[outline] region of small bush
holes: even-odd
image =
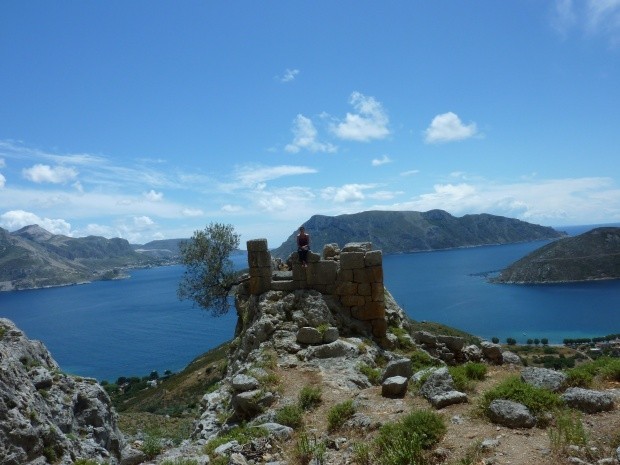
[[[555,416],[555,424],[549,430],[549,436],[552,448],[558,452],[571,445],[580,446],[585,446],[588,440],[586,432],[583,425],[580,412],[565,409],[558,412]]]
[[[334,431],[340,429],[345,422],[355,413],[355,407],[352,400],[348,400],[343,402],[335,405],[329,409],[328,414],[328,431]]]
[[[172,459],[162,461],[160,465],[198,465],[198,461],[193,459],[177,458],[178,459],[170,460]]]
[[[601,370],[601,374],[604,379],[614,381],[620,381],[620,359],[616,359],[604,358],[605,362],[602,365]]]
[[[376,455],[379,465],[421,464],[425,463],[422,450],[429,449],[437,443],[446,432],[446,427],[442,417],[435,412],[424,410],[418,410],[409,414],[399,421],[394,423],[388,423],[382,426],[375,443],[377,448]]]
[[[163,447],[161,439],[159,436],[152,434],[147,434],[141,447],[142,452],[146,455],[149,460],[153,459],[163,451]]]
[[[413,344],[409,334],[404,328],[396,327],[389,327],[389,331],[397,337],[398,344],[401,349],[409,349],[413,347]]]
[[[417,350],[411,354],[410,359],[413,371],[416,372],[422,370],[422,369],[440,365],[440,362],[432,358],[429,354],[421,350]]]
[[[483,395],[480,406],[485,414],[488,414],[488,407],[493,400],[500,399],[505,399],[520,403],[526,406],[535,416],[539,417],[544,413],[553,410],[562,405],[562,400],[558,395],[545,389],[534,387],[522,381],[516,375],[507,379]]]
[[[241,445],[248,444],[252,439],[269,436],[269,432],[265,428],[255,427],[248,427],[244,423],[233,428],[219,436],[209,441],[205,446],[205,453],[208,455],[212,454],[217,447],[228,442],[235,440]]]
[[[474,380],[482,380],[486,377],[487,371],[487,367],[485,364],[473,362],[469,362],[464,365],[466,375],[469,379]]]
[[[303,425],[303,411],[301,407],[297,405],[286,405],[277,411],[275,417],[275,421],[280,424],[288,426],[295,429]]]
[[[381,370],[373,368],[362,362],[356,366],[358,370],[367,377],[370,382],[374,385],[378,385],[381,381]]]
[[[587,388],[591,387],[593,382],[594,376],[590,369],[580,366],[566,371],[567,379],[566,377],[565,386],[570,387],[578,387]]]
[[[323,464],[326,450],[326,444],[322,441],[318,441],[316,437],[309,437],[307,433],[303,432],[299,435],[298,441],[295,446],[294,453],[296,460],[302,465],[308,465],[314,458],[314,463],[319,464]]]
[[[353,456],[354,462],[358,465],[372,465],[373,463],[370,444],[366,442],[353,443]]]
[[[299,393],[298,400],[298,405],[305,411],[313,409],[317,407],[322,401],[322,393],[320,387],[312,386],[307,385],[302,388]]]

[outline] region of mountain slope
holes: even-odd
[[[371,241],[375,249],[380,249],[385,253],[403,253],[494,244],[501,244],[561,237],[563,234],[549,227],[545,227],[510,218],[486,214],[467,215],[457,218],[442,210],[433,210],[426,212],[402,211],[370,211],[332,217],[314,214],[304,225],[312,240],[312,249],[318,253],[322,251],[324,244],[335,243],[342,247],[346,242]],[[296,231],[280,246],[272,251],[272,255],[286,259],[290,253],[296,250],[295,241]]]
[[[75,238],[53,234],[36,225],[30,225],[12,233],[0,228],[0,290],[26,289],[71,284],[101,279],[120,277],[119,269],[157,264],[156,260],[148,256],[135,252],[126,240],[117,238],[111,239],[94,236]]]
[[[500,273],[501,275],[493,281],[504,283],[544,283],[585,281],[603,279],[620,279],[620,228],[614,227],[603,227],[594,229],[581,235],[562,239],[543,246],[514,263]]]

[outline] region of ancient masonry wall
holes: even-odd
[[[292,291],[300,289],[312,289],[337,298],[351,318],[365,322],[374,337],[383,338],[387,331],[384,296],[382,254],[381,250],[371,250],[371,243],[348,243],[337,255],[332,248],[326,247],[322,257],[312,252],[308,254],[308,268],[302,267],[297,258],[297,253],[292,254],[292,273],[278,279],[273,279],[272,261],[266,238],[247,241],[249,272],[250,270],[249,289],[250,294],[260,294],[270,290]]]

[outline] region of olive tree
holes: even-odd
[[[234,250],[238,249],[240,237],[234,230],[234,226],[227,224],[212,223],[203,230],[195,231],[191,239],[181,244],[180,249],[182,262],[186,268],[178,289],[178,297],[182,300],[193,300],[195,304],[208,311],[214,316],[221,316],[228,312],[229,308],[228,296],[233,287],[239,283],[231,261],[229,257]]]

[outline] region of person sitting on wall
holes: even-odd
[[[298,257],[303,267],[307,267],[307,255],[310,248],[310,237],[305,231],[305,229],[302,225],[299,229],[299,233],[297,236],[297,245]]]

